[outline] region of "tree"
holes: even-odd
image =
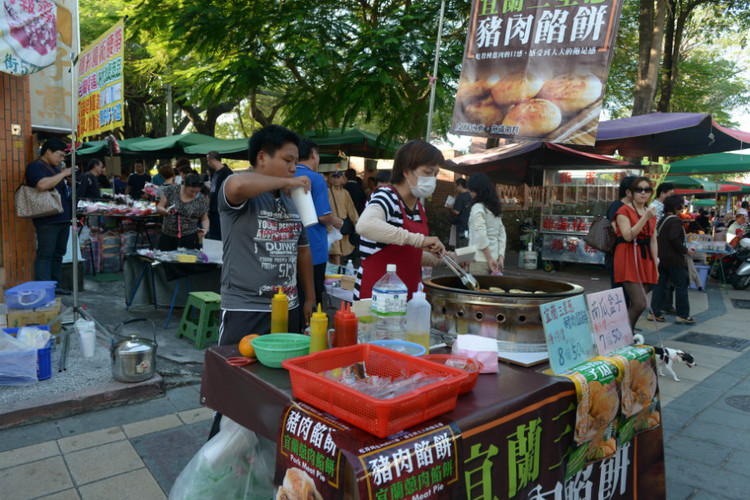
[[[652,109],[657,89],[662,50],[662,44],[667,8],[666,4],[667,0],[640,0],[639,21],[638,66],[634,92],[633,115],[648,114]]]
[[[170,65],[170,82],[188,96],[185,102],[207,106],[233,99],[248,99],[251,117],[259,124],[264,125],[279,120],[297,130],[321,129],[375,123],[387,138],[424,136],[429,93],[428,76],[431,72],[440,2],[380,1],[291,0],[280,4],[271,0],[261,0],[250,2],[202,0],[187,4],[173,0],[146,0],[134,15],[134,22],[149,34],[149,45],[160,45],[164,59],[151,58],[155,70],[158,65]],[[436,131],[444,134],[448,129],[468,17],[469,2],[465,0],[448,1],[436,105]]]

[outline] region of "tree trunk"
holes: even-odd
[[[668,7],[666,17],[664,37],[663,60],[663,71],[661,75],[661,88],[660,97],[655,110],[662,112],[668,112],[674,81],[673,75],[676,70],[677,55],[679,51],[679,47],[675,43],[675,23],[677,4],[676,0],[668,0]]]
[[[658,82],[659,69],[661,61],[662,45],[666,13],[666,0],[640,0],[639,29],[639,54],[638,75],[635,85],[633,111],[633,116],[650,113],[653,108]]]

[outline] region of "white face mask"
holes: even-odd
[[[428,197],[432,195],[435,190],[436,186],[436,177],[432,176],[417,176],[417,186],[413,186],[407,181],[410,187],[412,194],[417,198],[423,199]]]

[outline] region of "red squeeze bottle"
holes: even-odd
[[[336,312],[334,318],[334,323],[335,335],[333,345],[335,347],[342,347],[354,345],[358,344],[358,321],[356,315],[351,310],[351,304],[342,301],[341,309]]]

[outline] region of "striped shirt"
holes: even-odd
[[[399,202],[399,195],[391,187],[381,187],[372,193],[367,205],[374,204],[380,207],[385,214],[385,221],[390,224],[399,228],[403,226],[403,216]],[[360,236],[360,243],[359,248],[361,259],[363,260],[389,245],[389,243],[370,240],[364,237]],[[408,220],[419,223],[422,222],[418,207],[415,207],[414,211],[409,211],[408,207],[404,206]],[[354,295],[355,299],[359,299],[359,294],[362,276],[362,266],[357,271]]]

